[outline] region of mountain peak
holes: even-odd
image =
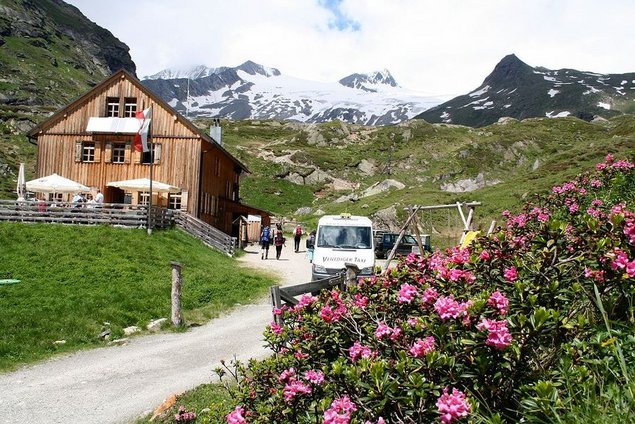
[[[380,71],[376,71],[366,74],[355,73],[339,80],[340,84],[348,87],[370,92],[376,92],[379,87],[384,86],[397,87],[398,85],[388,70],[386,69]]]
[[[483,85],[507,84],[516,85],[524,78],[533,73],[533,68],[521,60],[514,54],[509,54],[502,59],[495,67],[491,74],[487,76],[483,83]]]
[[[256,63],[250,60],[248,60],[234,69],[238,70],[242,70],[248,74],[253,75],[259,74],[267,77],[276,76],[280,76],[281,74],[279,70],[275,68],[270,68]]]

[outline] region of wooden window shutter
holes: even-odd
[[[82,157],[82,153],[83,145],[82,141],[76,141],[75,146],[75,162],[81,162]]]
[[[132,151],[132,146],[131,142],[126,142],[125,148],[124,159],[124,163],[129,164],[131,163]]]
[[[94,140],[94,144],[95,148],[94,153],[94,162],[102,162],[102,143],[103,142]]]
[[[112,158],[112,142],[110,141],[106,141],[105,143],[105,147],[104,162],[109,163],[111,162]]]
[[[188,191],[186,190],[181,192],[181,210],[186,211],[188,208],[187,204],[188,202]]]
[[[161,161],[162,145],[161,143],[155,143],[154,146],[154,164],[160,164]]]

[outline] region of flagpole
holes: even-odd
[[[150,159],[149,194],[148,211],[147,234],[150,235],[152,234],[152,228],[151,213],[152,209],[153,179],[153,173],[154,155],[152,137],[152,130],[151,132],[152,124],[152,119],[149,124],[148,131],[148,145],[150,152]]]

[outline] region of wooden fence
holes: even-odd
[[[221,251],[233,257],[235,250],[236,238],[228,235],[207,223],[183,211],[174,211],[174,221],[176,225],[193,236],[201,240],[208,245]]]
[[[280,308],[284,305],[291,307],[297,305],[300,301],[295,297],[308,293],[316,293],[325,289],[330,289],[336,286],[345,291],[347,284],[353,284],[357,279],[359,269],[356,265],[346,263],[346,269],[332,277],[314,281],[307,283],[284,287],[276,286],[271,286],[270,289],[272,308]],[[274,322],[280,324],[280,317],[274,313],[273,318]]]
[[[86,204],[79,206],[68,203],[62,203],[38,201],[31,202],[27,201],[0,200],[0,221],[9,221],[31,223],[53,223],[75,225],[106,225],[131,228],[147,228],[148,222],[148,208],[144,205],[116,204],[103,204],[99,206]],[[184,212],[157,207],[152,207],[150,215],[151,227],[159,229],[177,226],[208,245],[233,257],[235,250],[235,239],[212,226]]]

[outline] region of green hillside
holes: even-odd
[[[516,210],[526,196],[547,190],[555,183],[566,180],[601,160],[609,152],[621,157],[632,157],[635,152],[635,116],[625,115],[606,121],[589,123],[575,118],[514,120],[477,129],[467,127],[428,123],[416,120],[395,126],[381,127],[363,127],[334,123],[314,125],[268,121],[224,122],[224,146],[242,160],[253,172],[242,180],[241,193],[244,202],[258,206],[285,217],[293,217],[311,223],[318,218],[314,215],[296,215],[297,208],[308,207],[328,213],[350,212],[356,214],[371,215],[394,204],[401,215],[406,213],[403,208],[413,204],[425,205],[477,200],[484,203],[477,211],[477,223],[487,225],[505,209]],[[320,182],[305,185],[292,183],[283,177],[293,174],[309,175],[315,166],[332,177],[348,181],[359,188],[337,191]],[[404,184],[405,188],[338,203],[337,199],[344,195],[360,195],[368,186],[391,178]],[[478,177],[481,172],[487,181],[498,183],[467,192],[455,193],[442,190],[440,186]],[[373,162],[375,170],[371,173],[360,170],[362,160]],[[207,126],[207,121],[199,121],[202,128]],[[285,161],[275,162],[285,157]]]
[[[0,285],[0,371],[61,353],[108,344],[97,336],[104,330],[109,330],[111,340],[123,337],[123,329],[134,325],[144,328],[150,320],[171,316],[171,260],[183,263],[182,306],[186,323],[203,323],[238,303],[245,303],[257,298],[274,282],[269,277],[237,266],[236,260],[215,251],[180,230],[157,231],[150,237],[142,230],[38,224],[0,223],[0,279],[19,279],[20,284]],[[63,340],[64,344],[54,343]]]

